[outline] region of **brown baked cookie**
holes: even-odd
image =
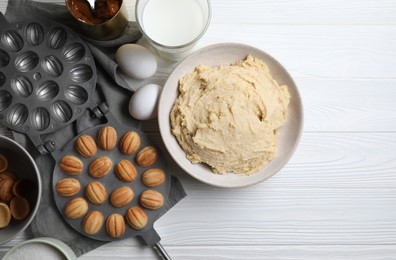
[[[93,235],[97,234],[101,229],[103,225],[104,219],[104,218],[103,214],[99,211],[90,211],[86,216],[83,221],[83,229],[86,234]]]
[[[5,178],[0,180],[0,200],[8,202],[9,201],[14,197],[13,191],[12,191],[15,180],[11,178]]]
[[[96,144],[94,140],[91,136],[87,135],[81,135],[76,141],[75,146],[77,151],[83,156],[87,158],[94,156],[97,152],[97,148]]]
[[[115,213],[113,213],[107,218],[106,225],[106,229],[108,234],[112,237],[116,238],[120,238],[125,232],[125,222],[123,216],[119,214]]]
[[[37,189],[37,183],[36,185],[33,181],[26,179],[18,179],[14,184],[12,190],[13,194],[18,197],[23,197],[28,198],[34,194],[34,193]]]
[[[136,152],[140,145],[140,137],[138,133],[134,131],[130,131],[126,133],[125,133],[121,139],[120,142],[119,147],[122,153],[129,155],[131,155]]]
[[[98,144],[101,149],[108,151],[112,150],[116,145],[117,143],[117,134],[116,130],[113,127],[109,126],[105,126],[107,127],[103,127],[99,132],[98,137]]]
[[[55,187],[56,192],[61,196],[68,197],[76,195],[80,190],[81,188],[80,182],[76,179],[72,178],[65,178],[58,181]]]
[[[6,171],[8,167],[8,161],[6,157],[2,154],[0,154],[0,173]]]
[[[152,168],[147,170],[142,174],[142,175],[141,179],[143,184],[149,187],[155,187],[159,186],[164,183],[165,179],[165,174],[163,170],[159,168]]]
[[[133,163],[128,160],[123,159],[116,164],[115,169],[116,174],[121,181],[126,182],[132,182],[136,179],[137,175],[137,171],[135,165],[134,167]]]
[[[162,194],[157,191],[153,190],[146,190],[142,192],[140,196],[140,202],[143,207],[149,209],[153,210],[158,209],[162,207],[164,202],[164,198]]]
[[[63,171],[71,175],[76,175],[80,174],[83,168],[83,162],[78,157],[71,155],[65,155],[60,161],[60,166]]]
[[[86,200],[84,198],[80,197],[77,197],[72,199],[65,205],[64,209],[64,213],[67,218],[72,219],[77,219],[83,216],[87,213],[88,209],[88,204]]]
[[[7,227],[11,220],[11,213],[9,208],[7,204],[3,203],[0,202],[0,228],[2,228]]]
[[[131,226],[133,228],[138,230],[143,228],[146,226],[148,219],[147,214],[139,207],[135,206],[128,209],[125,216],[126,221],[130,227]]]
[[[0,181],[4,179],[11,179],[15,181],[18,179],[13,173],[6,171],[2,172],[0,174]]]
[[[136,157],[136,163],[140,166],[145,167],[154,164],[158,157],[158,152],[156,148],[152,146],[146,146],[139,151]]]
[[[105,187],[98,181],[93,181],[88,184],[87,185],[85,189],[85,193],[89,201],[96,205],[100,205],[104,203],[106,201],[107,197],[107,192]]]
[[[113,191],[110,196],[110,202],[113,206],[118,208],[126,205],[131,202],[134,196],[134,192],[133,191],[130,187],[126,186],[121,186]]]
[[[24,219],[29,215],[30,211],[30,205],[27,199],[26,199],[22,197],[15,197],[11,200],[10,205],[10,211],[13,218],[17,220],[22,220]]]
[[[92,161],[89,167],[89,173],[91,177],[97,178],[101,178],[105,176],[109,173],[112,168],[112,162],[110,158],[106,156],[96,158],[94,161]]]

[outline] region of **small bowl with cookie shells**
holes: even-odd
[[[39,171],[33,159],[30,155],[20,144],[9,138],[0,135],[0,245],[12,239],[25,229],[32,221],[37,211],[41,197],[41,180]]]
[[[134,236],[143,236],[152,231],[155,220],[161,215],[161,211],[168,195],[170,184],[170,176],[166,172],[166,164],[160,152],[140,130],[126,127],[107,124],[98,126],[82,133],[70,142],[57,157],[57,164],[54,171],[53,182],[54,198],[60,212],[68,223],[76,230],[82,234],[91,238],[102,241],[112,241]]]

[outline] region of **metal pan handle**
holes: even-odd
[[[152,246],[154,247],[152,248],[155,248],[163,258],[163,259],[167,260],[171,260],[170,256],[168,254],[162,246],[160,242],[158,242]]]
[[[150,246],[155,249],[162,258],[166,260],[171,260],[171,258],[164,248],[163,247],[160,242],[161,239],[157,232],[153,229],[151,229],[146,232],[141,234],[140,237],[145,241],[148,246]]]

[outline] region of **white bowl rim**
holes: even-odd
[[[4,256],[3,260],[7,260],[9,256],[13,256],[12,255],[17,249],[21,248],[26,245],[38,243],[42,243],[53,247],[63,254],[64,258],[65,256],[67,260],[74,260],[77,258],[74,252],[68,245],[61,241],[57,239],[49,237],[37,237],[39,238],[34,238],[20,243],[9,250]]]

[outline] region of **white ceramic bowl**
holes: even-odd
[[[72,249],[67,245],[61,241],[53,238],[47,237],[40,237],[42,238],[37,238],[25,241],[17,245],[8,251],[6,255],[4,256],[3,260],[14,260],[18,257],[21,257],[21,252],[23,249],[25,253],[32,251],[32,256],[28,259],[33,259],[35,253],[39,254],[43,260],[46,260],[45,254],[49,252],[43,252],[43,249],[51,252],[51,255],[59,256],[58,258],[63,260],[75,260],[76,256]],[[57,260],[56,258],[51,260]]]
[[[0,153],[6,156],[8,160],[8,171],[20,178],[28,179],[36,184],[33,194],[30,198],[27,198],[30,204],[30,212],[28,217],[21,221],[11,220],[10,224],[7,227],[0,229],[0,245],[12,239],[25,229],[32,221],[38,209],[41,198],[41,192],[42,186],[39,171],[32,157],[20,144],[9,138],[0,135]]]
[[[178,64],[169,77],[164,86],[160,98],[158,108],[158,115],[160,132],[165,145],[170,154],[180,167],[189,174],[195,178],[203,182],[214,186],[230,188],[243,187],[259,183],[269,178],[279,171],[289,160],[293,154],[298,144],[302,132],[303,122],[303,111],[301,99],[297,88],[291,77],[279,62],[261,50],[247,45],[236,43],[221,43],[205,47],[193,53]],[[249,54],[250,54],[262,60],[267,64],[274,79],[280,84],[287,84],[291,99],[288,108],[287,120],[284,126],[280,128],[278,139],[278,150],[274,159],[259,171],[249,176],[228,173],[221,175],[212,173],[210,169],[207,165],[200,163],[192,164],[186,157],[184,152],[171,132],[170,119],[170,113],[174,103],[178,95],[178,80],[186,74],[194,70],[195,67],[202,64],[209,66],[229,65],[235,61],[245,58]]]

